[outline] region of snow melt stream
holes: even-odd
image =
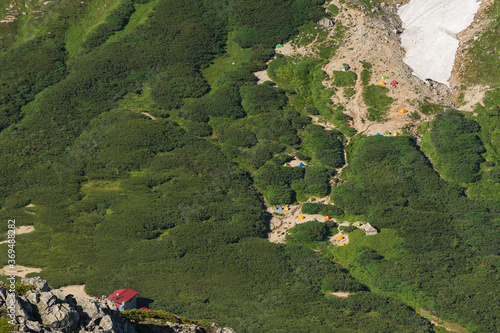
[[[480,7],[480,2],[475,0],[411,0],[408,4],[401,6],[398,12],[405,30],[401,36],[402,45],[406,51],[404,62],[413,69],[413,74],[423,80],[431,79],[449,86],[449,82],[459,42],[455,35],[467,28],[472,23],[474,16]]]

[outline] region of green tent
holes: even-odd
[[[383,80],[387,79],[388,77],[386,75],[382,75],[381,78]]]
[[[276,48],[280,48],[284,46],[282,44],[278,44],[277,43]]]

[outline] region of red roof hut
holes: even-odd
[[[106,298],[112,300],[120,310],[126,310],[133,309],[137,307],[136,298],[137,292],[130,289],[121,289],[114,292],[109,296]]]

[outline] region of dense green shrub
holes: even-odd
[[[25,295],[28,291],[36,289],[36,287],[32,285],[27,285],[19,283],[16,283],[15,286],[15,293],[17,296],[21,296]]]
[[[354,86],[356,82],[357,78],[357,74],[352,71],[333,71],[334,80],[333,84],[338,87],[347,87]]]
[[[295,153],[296,158],[303,161],[310,161],[311,159],[312,158],[299,151]]]
[[[365,69],[363,69],[360,75],[361,79],[362,85],[366,86],[370,84],[372,74],[369,70]]]
[[[385,87],[378,85],[369,85],[364,88],[362,94],[363,100],[368,107],[367,114],[367,119],[373,121],[379,121],[384,120],[388,111],[389,106],[392,104],[393,100],[392,98],[387,96],[389,90]]]
[[[350,271],[370,287],[397,293],[402,299],[416,300],[430,307],[434,304],[446,304],[446,308],[441,308],[435,313],[445,317],[460,313],[462,318],[457,320],[459,324],[473,323],[485,331],[490,331],[499,323],[486,323],[481,319],[490,316],[492,310],[489,298],[491,291],[498,288],[487,275],[470,275],[471,270],[477,272],[483,269],[479,262],[471,267],[465,262],[473,262],[498,250],[497,240],[490,235],[500,232],[494,222],[498,209],[486,201],[468,199],[461,188],[453,185],[439,177],[423,154],[417,148],[415,139],[408,137],[391,137],[371,136],[358,139],[350,155],[349,165],[346,170],[346,182],[332,189],[332,200],[349,214],[364,214],[367,220],[384,233],[383,228],[395,228],[402,242],[379,252],[385,247],[380,244],[372,246],[356,254],[356,262]],[[443,128],[451,128],[456,132],[467,132],[472,136],[478,125],[464,118],[456,111],[439,116],[437,122],[443,121]],[[458,288],[464,293],[476,293],[474,300],[453,298],[449,293],[455,288],[449,286],[450,272],[454,272],[453,281],[461,281]],[[479,310],[476,314],[470,314],[471,303]],[[373,244],[377,239],[369,240],[365,242]],[[435,293],[444,288],[447,292]]]
[[[480,129],[478,123],[473,120],[468,119],[458,111],[451,110],[444,113],[438,114],[431,123],[431,131],[427,134],[428,139],[424,141],[423,146],[427,148],[427,142],[433,149],[429,152],[433,158],[437,170],[442,173],[445,178],[462,183],[469,183],[479,180],[480,164],[483,160],[482,154],[485,150],[478,135]]]
[[[241,99],[239,93],[234,89],[220,88],[212,93],[208,102],[209,114],[213,116],[225,117],[233,119],[237,119],[245,116],[245,113],[241,105]]]
[[[107,16],[105,22],[100,24],[87,36],[83,46],[85,49],[89,50],[105,43],[108,38],[117,31],[122,30],[127,24],[131,15],[135,12],[135,8],[132,0],[126,0],[118,5],[116,9],[113,10],[111,14]]]
[[[334,17],[335,16],[339,13],[339,8],[336,6],[332,4],[327,7],[327,8],[331,13]]]
[[[289,232],[285,239],[288,244],[302,244],[308,246],[315,246],[319,242],[325,240],[328,230],[325,224],[317,221],[311,221],[299,224],[298,224],[289,230]]]
[[[245,48],[257,44],[264,44],[269,46],[273,46],[283,41],[296,31],[296,28],[301,25],[307,20],[319,20],[324,14],[324,10],[321,6],[325,0],[310,0],[280,1],[270,2],[263,0],[254,1],[230,0],[228,3],[231,10],[234,13],[239,26],[237,30],[237,40],[240,45]]]
[[[284,91],[279,88],[271,87],[264,85],[257,85],[253,86],[244,86],[240,88],[240,94],[242,99],[241,103],[246,113],[251,116],[278,110],[283,108],[287,103],[287,98]]]
[[[176,108],[180,107],[182,104],[182,99],[190,97],[202,97],[209,89],[208,83],[204,79],[199,72],[195,71],[192,67],[182,65],[178,65],[165,72],[156,75],[152,87],[151,95],[159,107],[167,109]]]
[[[344,136],[338,130],[325,130],[322,126],[308,128],[311,132],[308,137],[306,143],[310,150],[314,151],[314,155],[316,159],[326,166],[334,168],[338,168],[345,164],[344,158],[343,145]]]

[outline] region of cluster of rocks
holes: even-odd
[[[112,300],[96,301],[91,298],[76,298],[71,295],[66,296],[60,291],[50,289],[46,281],[38,277],[33,278],[24,278],[20,283],[35,286],[34,290],[29,291],[21,297],[15,296],[15,314],[18,325],[17,332],[111,332],[118,332],[131,333],[135,332],[133,325],[121,316]],[[6,306],[7,291],[0,286],[0,308]]]
[[[121,316],[114,302],[110,300],[97,300],[87,297],[73,297],[73,295],[65,295],[60,291],[50,289],[47,282],[39,277],[23,278],[21,284],[32,285],[36,288],[29,291],[23,296],[15,296],[15,314],[17,325],[17,332],[41,332],[64,333],[68,332],[131,333],[136,332],[133,324]],[[165,322],[154,326],[153,332],[198,333],[206,333],[206,331],[192,324],[189,325]],[[7,305],[7,290],[0,285],[0,309],[5,309]],[[220,328],[214,323],[208,332],[213,333],[235,333],[231,328]]]

